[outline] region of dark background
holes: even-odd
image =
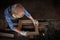
[[[42,19],[47,20],[45,19],[50,19],[49,23],[50,22],[52,24],[49,24],[49,29],[52,29],[50,30],[52,31],[48,30],[48,32],[47,37],[46,35],[47,40],[51,39],[52,40],[59,40],[60,38],[60,0],[0,0],[0,27],[1,27],[5,28],[3,27],[7,25],[6,24],[4,16],[4,11],[7,7],[12,5],[16,3],[21,3],[25,8],[33,17],[33,18],[38,19]],[[54,20],[51,21],[52,18]],[[44,38],[40,39],[43,40],[43,39]],[[51,27],[52,27],[53,28],[51,28]],[[8,37],[8,39],[9,39],[9,38]]]
[[[13,5],[11,4],[20,3],[25,7],[25,10],[26,8],[28,12],[31,13],[32,16],[37,19],[60,19],[60,0],[0,0],[0,18],[3,19],[4,17],[3,18],[4,12],[4,11],[7,7]]]

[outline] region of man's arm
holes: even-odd
[[[38,26],[39,23],[37,23],[39,22],[35,20],[30,14],[31,13],[29,13],[24,9],[25,16],[26,16],[30,19],[32,20],[33,24]]]
[[[10,18],[8,17],[10,16],[5,16],[6,21],[8,24],[10,28],[10,29],[14,31],[16,29],[13,24]]]
[[[18,32],[15,30],[17,30],[14,26],[14,25],[9,16],[10,14],[9,15],[10,10],[9,12],[10,8],[9,7],[5,10],[4,14],[6,21],[8,24],[11,30]]]
[[[34,20],[30,13],[26,11],[28,10],[24,9],[25,16],[26,16],[33,21],[34,21]]]

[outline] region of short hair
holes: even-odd
[[[12,8],[12,13],[17,14],[18,10],[21,12],[24,12],[23,7],[20,3],[13,5]]]

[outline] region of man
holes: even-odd
[[[18,18],[22,18],[24,15],[28,17],[30,19],[31,19],[34,25],[38,25],[38,21],[34,20],[32,16],[28,13],[22,5],[18,3],[19,4],[15,4],[7,8],[6,7],[5,13],[4,11],[6,21],[8,24],[11,30],[12,30],[24,36],[27,36],[27,32],[24,32],[20,31],[16,28],[15,28],[13,23],[12,20],[14,21],[18,19]]]

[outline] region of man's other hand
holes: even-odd
[[[38,26],[39,24],[40,23],[36,20],[33,21],[34,26]]]

